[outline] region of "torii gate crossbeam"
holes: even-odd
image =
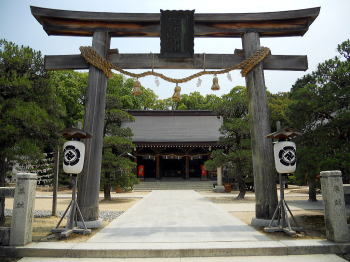
[[[88,12],[49,9],[36,7],[31,7],[32,14],[39,22],[48,35],[85,36],[92,36],[92,47],[103,57],[125,69],[135,68],[140,69],[146,68],[163,69],[203,69],[204,65],[202,54],[196,54],[191,58],[176,60],[162,58],[157,54],[151,56],[147,54],[119,54],[114,50],[110,50],[110,37],[160,37],[160,13],[122,13]],[[303,36],[319,14],[320,8],[277,12],[236,14],[232,13],[214,14],[194,14],[194,37],[231,37],[242,38],[243,50],[238,50],[233,54],[207,54],[205,68],[222,69],[237,63],[248,57],[260,48],[260,37],[278,37]],[[256,219],[267,219],[271,218],[277,204],[277,197],[275,184],[271,142],[265,136],[271,132],[269,123],[265,83],[263,70],[290,70],[305,71],[307,67],[307,56],[281,56],[271,55],[265,61],[254,68],[246,77],[246,85],[248,89],[253,161],[256,201]],[[89,69],[89,78],[84,130],[93,133],[93,138],[86,142],[86,156],[83,174],[79,187],[78,201],[85,219],[91,227],[98,226],[98,199],[100,179],[103,138],[102,136],[107,78],[101,71],[92,66],[88,65],[80,55],[67,55],[63,56],[45,56],[45,68],[49,70],[72,69]]]

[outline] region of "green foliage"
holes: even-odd
[[[122,128],[121,125],[123,121],[131,121],[135,120],[132,116],[122,109],[124,108],[133,109],[139,109],[148,107],[156,97],[152,91],[143,88],[143,96],[148,96],[146,98],[132,96],[133,79],[129,79],[125,80],[122,75],[114,75],[109,81],[107,86],[106,107],[104,134],[104,143],[102,165],[102,182],[105,193],[105,198],[110,198],[110,187],[120,187],[126,190],[131,190],[138,181],[133,171],[135,167],[135,163],[128,158],[128,153],[132,152],[134,146],[131,140],[133,134],[129,128]]]
[[[221,102],[221,98],[213,94],[209,94],[205,96],[202,96],[199,91],[198,93],[197,91],[189,94],[185,94],[181,95],[181,100],[177,102],[173,102],[171,98],[164,99],[155,101],[155,104],[150,108],[157,110],[213,110],[215,106],[216,105]]]
[[[84,113],[85,101],[85,93],[87,86],[88,73],[77,72],[73,71],[54,71],[50,73],[50,83],[56,90],[56,92],[60,100],[60,104],[62,104],[66,113],[63,119],[65,127],[71,127],[76,126],[78,121],[82,122]]]
[[[213,170],[220,166],[225,166],[227,171],[224,175],[227,175],[226,180],[230,180],[230,176],[234,178],[238,181],[240,190],[240,198],[243,198],[245,193],[245,182],[247,179],[252,180],[252,167],[250,143],[247,94],[245,87],[237,86],[232,89],[229,94],[222,96],[220,103],[213,104],[213,107],[219,115],[223,116],[224,121],[220,130],[223,135],[221,142],[226,146],[227,150],[216,150],[212,152],[212,159],[206,161],[205,165],[208,170]]]
[[[124,137],[114,136],[106,136],[104,139],[104,144],[102,166],[103,168],[102,172],[104,176],[102,181],[108,184],[113,187],[118,186],[126,190],[131,190],[138,181],[134,173],[132,172],[135,167],[135,163],[126,158],[125,152],[130,151],[133,145],[130,139]]]
[[[28,47],[18,46],[11,42],[4,40],[0,40],[0,128],[2,132],[0,134],[0,162],[7,158],[7,165],[10,161],[25,162],[36,159],[44,151],[51,151],[58,138],[55,133],[63,127],[63,123],[62,119],[66,114],[59,97],[56,93],[55,87],[49,84],[49,76],[44,69],[43,64],[43,59],[40,52],[37,52]],[[4,174],[5,170],[0,170],[0,177]]]
[[[348,182],[350,177],[349,162],[350,109],[349,105],[350,97],[350,55],[349,57],[350,44],[349,39],[338,46],[338,51],[340,55],[319,64],[317,70],[297,80],[291,91],[291,102],[289,105],[287,113],[292,125],[303,132],[303,136],[297,139],[298,153],[298,165],[296,175],[299,181],[314,180],[316,175],[322,170],[341,170],[345,181]]]
[[[63,123],[62,119],[66,114],[55,91],[55,88],[49,84],[49,78],[44,69],[41,53],[35,51],[28,47],[18,46],[11,42],[4,40],[0,40],[0,146],[0,186],[5,186],[5,178],[14,163],[18,163],[28,171],[30,164],[41,157],[43,152],[50,152],[54,146],[58,139],[56,132],[63,127]],[[0,226],[4,220],[4,198],[0,197]]]
[[[146,110],[152,108],[156,101],[158,97],[156,95],[151,89],[147,89],[141,86],[142,94],[138,96],[134,96],[132,93],[133,86],[134,84],[134,80],[130,78],[126,79],[123,75],[118,74],[114,74],[113,77],[108,80],[107,97],[107,101],[112,98],[113,106],[120,109],[137,110]]]
[[[270,113],[271,129],[271,130],[275,130],[277,121],[280,121],[282,127],[286,127],[290,125],[290,121],[287,114],[288,108],[292,101],[290,97],[290,93],[288,92],[282,92],[275,94],[273,94],[267,91],[268,104]]]

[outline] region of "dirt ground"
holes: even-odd
[[[303,232],[294,237],[292,238],[304,239],[314,239],[325,238],[325,231],[324,216],[323,211],[319,210],[302,210],[300,211],[292,211],[292,212],[299,226],[303,228]],[[208,192],[202,192],[207,198],[214,203],[220,204],[235,203],[239,204],[244,203],[254,203],[256,197],[250,192],[246,192],[248,193],[243,200],[238,200],[233,196],[238,195],[238,191],[233,191],[230,193],[226,193],[219,197],[215,196],[216,193]],[[286,201],[291,200],[308,200],[308,187],[298,187],[292,186],[291,188],[285,190],[285,195]],[[255,216],[255,212],[240,211],[242,212],[231,212],[229,213],[241,220],[243,222],[249,225],[251,221]],[[262,228],[255,228],[265,234],[274,240],[287,240],[293,237],[289,236],[282,232],[268,233],[264,232]],[[321,195],[317,195],[317,199],[321,200],[322,196]]]
[[[99,207],[100,211],[106,211],[110,210],[115,211],[126,211],[140,200],[142,199],[135,196],[145,196],[150,192],[128,192],[126,193],[118,193],[118,198],[113,195],[111,200],[105,200],[101,198],[99,203]],[[34,218],[33,225],[33,242],[45,241],[49,241],[53,239],[46,238],[51,235],[51,229],[56,227],[61,217],[49,216],[51,217]],[[104,227],[110,223],[106,221],[103,221],[103,227],[98,229],[93,229],[91,234],[89,235],[72,234],[68,239],[63,239],[59,241],[67,242],[84,242],[95,234]],[[36,198],[35,203],[35,210],[52,210],[52,198]],[[69,198],[59,198],[57,201],[57,211],[64,211],[69,204],[70,200]],[[5,208],[11,209],[13,205],[13,198],[6,198]],[[37,196],[47,196],[49,192],[37,191]],[[11,222],[11,218],[7,216],[5,226],[10,226]],[[60,191],[59,194],[71,194],[72,191],[66,190],[64,191]],[[63,226],[67,223],[65,218],[60,225]]]
[[[265,234],[273,240],[288,240],[297,238],[300,239],[322,239],[326,238],[325,231],[324,217],[322,211],[293,211],[293,214],[299,226],[303,227],[303,233],[299,234],[294,237],[289,236],[282,232],[268,233],[264,232],[262,228],[255,228],[259,231]],[[246,224],[250,224],[253,217],[255,217],[255,212],[230,212],[233,216],[239,219]]]
[[[112,196],[112,200],[110,201],[103,200],[103,198],[100,198],[99,207],[101,211],[109,210],[120,211],[125,211],[137,202],[141,198],[131,198],[134,196],[145,196],[150,192],[129,192],[127,193],[119,193],[117,198]],[[48,196],[48,193],[37,191],[37,197],[35,201],[35,210],[52,210],[52,198],[38,198],[38,196]],[[62,211],[66,209],[70,202],[69,196],[66,198],[57,198],[57,210]],[[13,202],[13,198],[6,198],[5,203],[5,207],[12,210]],[[70,191],[60,191],[59,194],[70,194]]]

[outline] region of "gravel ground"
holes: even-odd
[[[100,218],[101,218],[105,221],[111,221],[119,216],[125,212],[123,211],[100,211]],[[44,217],[50,217],[51,215],[51,211],[47,210],[35,210],[34,213],[34,217],[39,217],[37,218]],[[5,216],[12,216],[12,209],[5,209]],[[63,215],[64,211],[58,211],[58,216],[60,217]],[[68,216],[68,214],[65,215]]]

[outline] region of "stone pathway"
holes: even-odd
[[[245,224],[222,209],[216,206],[200,194],[192,190],[173,190],[171,191],[154,191],[148,195],[142,200],[91,238],[88,242],[99,243],[111,242],[116,243],[169,243],[173,242],[182,243],[199,242],[252,241],[270,241],[268,237],[257,231],[253,228]]]

